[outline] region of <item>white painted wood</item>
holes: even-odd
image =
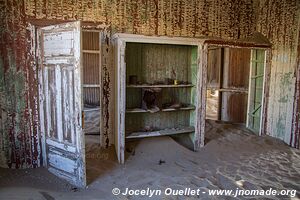
[[[118,158],[119,162],[123,164],[125,160],[124,149],[125,151],[125,122],[126,102],[126,98],[125,94],[126,90],[125,85],[126,87],[126,70],[125,57],[125,53],[126,43],[123,41],[119,41],[118,44],[118,78],[118,98],[119,96],[118,103],[118,132]]]
[[[260,75],[252,76],[253,65],[253,61],[257,61],[258,60],[253,60],[253,51],[255,50],[251,50],[250,68],[249,79],[249,86],[248,91],[249,91],[247,108],[247,112],[246,127],[250,129],[252,129],[251,125],[250,124],[250,119],[252,116],[254,111],[250,109],[253,102],[251,102],[251,100],[254,90],[253,92],[252,86],[252,82],[256,80],[256,78],[261,77]],[[267,51],[265,51],[264,58],[264,71],[263,77],[262,96],[260,110],[260,126],[258,131],[258,135],[261,136],[263,131],[263,122],[264,116],[263,118],[264,109],[265,97],[266,99],[264,92],[265,88],[266,76],[266,61]],[[257,111],[258,109],[254,110]]]
[[[265,95],[266,80],[267,64],[266,60],[267,56],[267,51],[265,51],[264,60],[264,71],[263,80],[263,84],[262,88],[263,87],[262,91],[261,110],[260,122],[259,135],[261,136],[263,132],[264,122],[264,114],[265,100],[267,97]]]
[[[43,166],[45,167],[47,166],[47,162],[46,145],[46,135],[48,135],[48,133],[46,131],[47,123],[46,119],[47,113],[45,113],[46,106],[45,101],[45,91],[44,87],[48,87],[45,84],[43,70],[43,68],[38,68],[39,91],[39,113],[40,127],[39,125],[40,130],[41,142],[42,146]],[[42,66],[41,49],[40,42],[37,42],[37,46],[38,56],[37,62],[38,66]],[[39,28],[37,31],[37,38],[41,38],[41,31]]]
[[[99,127],[100,125],[99,136],[100,134],[99,140],[100,144],[104,144],[102,142],[101,135],[104,135],[100,133],[103,129],[103,123],[101,115],[102,117],[102,99],[103,95],[102,78],[102,52],[101,54],[102,50],[101,44],[102,38],[100,32],[101,31],[97,31],[99,34],[99,80],[100,78],[99,83],[99,90],[100,88],[99,96],[100,94],[99,101],[99,106],[100,104],[99,110],[100,120],[99,125],[100,123]]]
[[[73,89],[73,85],[69,84],[68,85],[68,90],[70,91],[69,96],[70,112],[69,110],[70,114],[70,122],[71,138],[72,144],[75,145],[75,129],[74,124],[76,123],[74,109],[73,98],[74,100]],[[69,71],[69,81],[72,82],[74,81],[74,76],[73,71]]]
[[[66,152],[76,153],[76,147],[73,145],[69,143],[56,141],[51,138],[47,138],[46,140],[46,144],[49,146],[57,148],[61,150],[68,151]]]
[[[250,109],[251,105],[250,107],[251,101],[251,84],[252,78],[251,80],[252,72],[252,66],[253,54],[253,50],[251,50],[250,63],[249,81],[248,90],[249,95],[248,96],[247,110],[246,123],[246,127],[249,128],[251,127],[249,127],[250,121],[249,121],[250,119]]]
[[[100,51],[98,50],[82,50],[83,53],[96,54],[100,54]]]
[[[44,79],[44,99],[42,99],[46,102],[44,102],[46,109],[45,108],[46,122],[46,137],[52,137],[50,136],[51,128],[51,113],[50,109],[51,105],[50,97],[49,93],[50,93],[49,87],[48,72],[48,68],[44,67],[45,68],[42,68]]]
[[[84,135],[82,129],[82,86],[81,82],[82,78],[81,47],[81,33],[80,22],[72,22],[68,23],[45,27],[41,28],[39,41],[41,46],[41,71],[40,78],[43,77],[43,90],[40,89],[41,105],[45,105],[45,109],[39,110],[44,113],[44,117],[46,114],[46,119],[45,148],[47,164],[49,171],[62,178],[79,187],[85,187],[86,183]]]
[[[101,88],[100,85],[101,84],[83,84],[83,87],[86,88]]]
[[[115,81],[116,88],[115,93],[116,98],[115,103],[115,135],[114,134],[115,142],[115,147],[118,159],[120,163],[124,163],[125,135],[125,124],[126,102],[126,93],[125,95],[126,87],[126,73],[125,52],[126,42],[147,43],[163,44],[186,45],[198,46],[198,51],[197,64],[198,68],[205,67],[197,72],[197,83],[196,85],[198,93],[196,99],[196,103],[195,107],[196,112],[195,123],[194,145],[194,149],[197,150],[204,145],[205,110],[206,80],[207,57],[206,53],[208,52],[207,45],[203,45],[204,41],[203,39],[191,38],[167,37],[163,36],[159,37],[151,36],[145,36],[129,34],[115,34],[112,38],[113,40],[115,56],[115,72],[116,76]],[[136,88],[151,87],[181,87],[181,85],[161,85],[157,86],[137,85],[129,85],[128,87]],[[193,85],[182,85],[182,87],[193,87]],[[201,52],[204,62],[199,58]]]
[[[171,135],[187,133],[190,133],[195,131],[195,128],[193,127],[185,127],[181,128],[171,129],[166,129],[157,131],[145,132],[134,132],[127,136],[125,137],[128,139],[138,138],[153,137],[162,136]]]
[[[194,139],[194,150],[196,151],[200,149],[200,147],[204,146],[205,125],[206,107],[206,96],[207,66],[208,44],[203,44],[198,46],[198,62],[197,60],[198,66],[197,85],[196,104],[195,130]]]
[[[189,87],[193,87],[195,86],[191,84],[187,84],[171,85],[148,85],[145,84],[141,85],[128,85],[125,87],[130,88],[179,88],[183,87],[181,88]]]
[[[128,42],[142,43],[167,44],[186,45],[192,45],[196,46],[200,43],[202,43],[206,40],[204,39],[197,38],[177,37],[157,36],[148,36],[132,34],[120,33],[116,33],[118,34],[114,34],[112,38],[115,39],[122,40]]]
[[[61,68],[59,65],[56,65],[55,68],[55,88],[56,96],[55,94],[56,100],[56,121],[57,119],[56,123],[57,127],[56,131],[57,133],[58,139],[61,143],[63,140],[63,133],[62,122],[63,118],[62,113],[62,89],[61,91],[62,83],[61,85],[62,80],[61,73],[62,73]]]

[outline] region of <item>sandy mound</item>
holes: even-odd
[[[132,189],[159,189],[163,190],[169,187],[173,189],[199,188],[203,191],[210,189],[267,189],[271,188],[279,190],[284,189],[293,189],[298,191],[298,198],[300,198],[300,151],[289,147],[278,140],[267,136],[259,137],[248,131],[243,126],[226,123],[207,121],[206,146],[198,152],[193,152],[182,146],[169,137],[146,138],[136,142],[128,143],[126,147],[127,157],[125,165],[118,165],[114,156],[114,148],[103,150],[99,153],[100,149],[95,139],[89,141],[87,147],[87,173],[90,184],[88,188],[83,190],[74,189],[70,185],[48,173],[45,169],[25,170],[8,170],[1,169],[0,192],[0,199],[5,199],[21,197],[37,197],[32,199],[138,199],[144,198],[133,196],[112,196],[111,189],[117,187],[123,191],[127,188]],[[157,196],[152,199],[234,199],[230,197],[222,197],[210,196],[206,193],[199,196],[184,196],[180,197],[172,196]],[[241,196],[237,199],[291,199],[283,196],[246,197]]]

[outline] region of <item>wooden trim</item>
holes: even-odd
[[[244,41],[238,40],[234,40],[216,39],[205,39],[205,44],[207,44],[221,47],[236,48],[248,48],[263,49],[267,49],[271,48],[272,45],[269,43],[257,43]]]
[[[265,113],[264,112],[264,107],[265,101],[267,97],[265,97],[265,91],[264,93],[265,89],[266,81],[266,76],[267,68],[266,70],[267,64],[266,59],[267,55],[267,51],[265,51],[264,56],[264,69],[263,80],[262,93],[261,106],[261,110],[260,123],[259,136],[261,136],[263,132],[263,120],[264,122],[263,118]]]
[[[128,85],[125,87],[130,88],[175,88],[190,87],[194,87],[194,85],[190,84],[179,84],[177,85]]]
[[[42,37],[42,30],[38,29],[35,25],[32,26],[36,34],[35,36],[37,48],[37,56],[36,54],[38,70],[39,90],[39,110],[40,132],[41,140],[42,152],[42,156],[43,166],[47,168],[48,163],[47,162],[46,141],[46,130],[45,125],[46,122],[44,114],[45,108],[45,102],[44,89],[45,91],[44,84],[43,68],[42,65],[43,61],[42,60],[42,49],[41,45]]]
[[[205,123],[206,115],[206,93],[207,71],[207,65],[208,45],[206,44],[202,45],[198,45],[198,64],[197,87],[196,108],[196,116],[194,140],[194,150],[197,151],[202,147],[204,146]]]
[[[248,93],[247,108],[246,124],[247,129],[248,127],[249,129],[249,124],[250,122],[249,123],[250,117],[249,119],[250,109],[251,93],[251,86],[252,78],[251,80],[252,70],[253,66],[252,66],[253,50],[251,50],[250,63],[249,81],[248,86]]]
[[[223,78],[224,64],[225,60],[224,53],[224,48],[221,48],[221,60],[219,72],[219,88],[222,88],[223,86]],[[224,94],[220,93],[219,92],[218,105],[218,112],[217,116],[218,120],[221,120],[222,112],[222,95]]]
[[[202,43],[206,40],[198,38],[177,37],[157,36],[149,36],[133,34],[119,33],[113,35],[113,38],[117,38],[125,42],[142,43],[151,43],[158,44],[156,43],[163,44],[168,44],[187,45],[191,45],[198,46],[199,43]]]
[[[102,85],[103,87],[102,80],[102,44],[101,46],[102,42],[102,38],[100,30],[99,32],[99,80],[100,78],[99,83],[99,96],[100,94],[99,101],[100,106],[99,109],[100,107],[99,113],[100,111],[100,120],[99,118],[100,122],[99,121],[100,125],[99,127],[100,127],[99,133],[100,137],[99,138],[101,146],[106,141],[102,141],[101,133],[103,129],[102,112],[102,102],[103,92]]]
[[[100,50],[82,50],[83,53],[96,54],[100,54]]]
[[[268,42],[258,42],[242,40],[229,40],[217,38],[209,37],[188,38],[186,37],[178,37],[156,36],[149,36],[133,34],[119,33],[113,34],[113,38],[123,38],[121,39],[127,42],[145,43],[153,43],[172,44],[193,45],[198,46],[198,44],[205,44],[218,46],[225,47],[246,48],[263,48],[261,49],[271,48],[271,44]]]
[[[219,88],[221,89],[216,89],[219,90],[221,92],[227,92],[242,93],[248,93],[248,90],[239,88]]]

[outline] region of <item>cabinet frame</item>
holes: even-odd
[[[206,83],[207,55],[207,51],[208,45],[204,43],[203,39],[192,38],[156,36],[148,36],[129,34],[118,33],[113,35],[112,39],[114,51],[115,73],[115,124],[114,128],[115,148],[119,163],[125,163],[125,125],[126,103],[126,70],[125,55],[126,43],[136,43],[159,44],[184,45],[197,47],[197,79],[195,87],[196,87],[195,118],[195,130],[193,140],[194,151],[199,150],[204,144],[205,111]]]

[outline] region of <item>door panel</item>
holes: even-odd
[[[222,81],[222,86],[221,99],[222,103],[221,114],[221,120],[239,123],[246,123],[247,111],[247,94],[249,77],[250,65],[249,61],[251,56],[251,49],[235,48],[224,48],[224,65]]]
[[[82,123],[81,76],[81,33],[80,22],[71,22],[52,26],[44,27],[39,30],[40,64],[40,74],[42,77],[40,84],[44,84],[41,91],[40,89],[41,109],[44,123],[41,124],[43,131],[46,155],[46,165],[50,172],[62,178],[79,187],[84,187],[86,184],[85,161],[84,134],[83,136]]]
[[[252,50],[251,58],[250,81],[249,87],[248,108],[248,114],[247,127],[259,134],[261,134],[261,127],[263,100],[263,91],[264,81],[265,59],[265,50],[254,50],[256,49]]]

